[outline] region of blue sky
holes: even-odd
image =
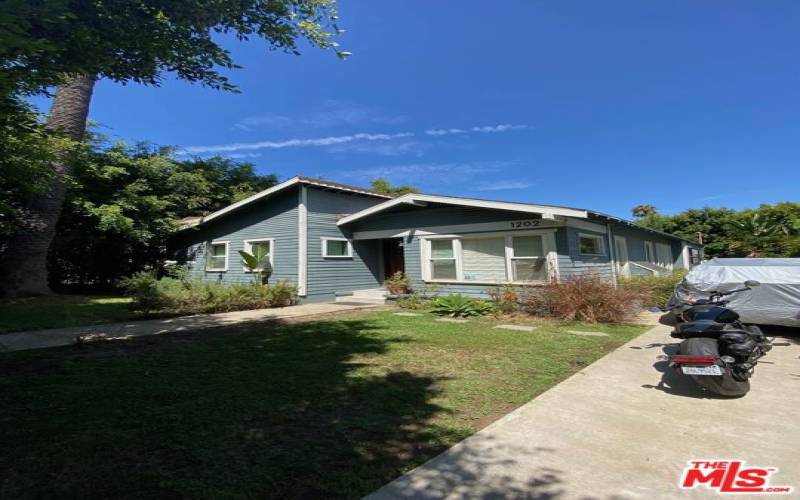
[[[266,51],[259,42],[225,44],[244,68],[229,74],[242,94],[223,93],[168,79],[161,88],[99,83],[89,118],[102,124],[104,133],[119,139],[177,145],[197,155],[220,154],[252,162],[263,172],[286,178],[299,174],[364,185],[377,176],[418,186],[426,192],[584,207],[629,218],[632,206],[650,202],[666,214],[703,205],[743,208],[766,202],[800,199],[800,33],[800,3],[793,1],[572,1],[510,0],[494,2],[340,0],[341,46],[354,55],[342,62],[331,53],[306,48],[299,57]]]

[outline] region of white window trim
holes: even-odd
[[[345,238],[337,237],[321,237],[322,257],[328,259],[353,259],[353,247],[352,243],[349,239]],[[346,247],[347,251],[347,255],[328,255],[327,250],[327,241],[343,241],[347,243]]]
[[[535,285],[547,283],[549,281],[512,281],[513,272],[511,261],[513,257],[513,246],[511,238],[522,236],[541,236],[548,274],[551,280],[558,280],[560,275],[555,239],[556,228],[527,231],[508,231],[500,232],[435,235],[420,236],[420,252],[423,281],[430,283],[451,284],[496,285],[508,284],[517,285]],[[465,280],[463,272],[463,258],[461,244],[461,239],[493,238],[505,237],[505,255],[507,280],[502,282],[490,281]],[[452,239],[456,264],[457,280],[432,279],[430,262],[431,248],[430,241],[436,239]]]
[[[269,242],[270,246],[269,259],[270,265],[274,267],[274,257],[275,247],[274,238],[259,238],[257,239],[251,239],[243,240],[243,251],[252,254],[252,243],[258,243]],[[247,273],[254,272],[259,272],[263,269],[256,269],[251,271],[250,269],[243,265],[243,272]]]
[[[461,242],[456,238],[452,237],[450,238],[434,238],[432,239],[447,240],[451,241],[451,246],[453,257],[447,258],[436,258],[432,257],[431,244],[429,240],[425,243],[427,250],[427,254],[428,256],[423,267],[427,269],[427,274],[430,276],[433,261],[454,261],[457,279],[462,279],[463,273],[463,266],[460,262],[459,256],[461,252]],[[433,280],[432,278],[428,281],[435,282],[441,282],[444,280]]]
[[[594,234],[582,233],[578,233],[577,238],[577,250],[580,255],[597,256],[606,256],[607,252],[606,247],[603,236]],[[589,238],[597,240],[599,243],[600,253],[585,253],[581,251],[581,247],[580,242],[581,238]]]
[[[229,265],[229,259],[230,241],[212,241],[207,245],[206,252],[206,265],[205,272],[227,272]],[[224,268],[208,268],[208,265],[210,257],[210,253],[211,246],[223,244],[225,245],[225,264]]]

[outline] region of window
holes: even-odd
[[[485,284],[546,282],[557,272],[547,254],[555,251],[554,232],[538,232],[534,235],[529,232],[523,234],[517,233],[509,234],[488,233],[463,237],[435,237],[423,238],[424,280]]]
[[[689,263],[690,267],[696,266],[696,265],[700,264],[701,260],[701,255],[699,250],[695,248],[689,248]]]
[[[208,246],[206,266],[206,271],[227,271],[228,267],[228,248],[229,242],[225,241],[220,242],[211,242]]]
[[[655,256],[653,248],[653,243],[649,241],[644,241],[644,251],[645,261],[651,263],[655,263]]]
[[[502,282],[507,281],[505,246],[505,237],[495,237],[491,238],[483,238],[461,239],[463,276],[464,280],[471,281],[494,282]]]
[[[673,269],[674,262],[672,257],[672,253],[671,246],[668,244],[656,243],[656,263],[660,266],[669,269]]]
[[[257,257],[262,257],[262,262],[267,259],[271,266],[273,263],[273,250],[272,252],[273,243],[273,239],[254,239],[252,240],[244,240],[243,245],[243,249],[244,251]],[[260,271],[263,269],[259,267],[259,268],[252,270],[243,265],[243,270],[246,272]]]
[[[546,281],[548,278],[548,271],[542,236],[537,235],[535,236],[516,236],[512,237],[512,246],[511,267],[514,282],[537,281]]]
[[[444,239],[435,239],[430,241],[430,275],[433,280],[457,280],[457,270],[455,253],[454,248],[454,240]]]
[[[352,258],[352,245],[350,241],[344,238],[322,238],[322,253],[324,258]]]
[[[604,255],[604,250],[603,237],[601,236],[584,234],[579,234],[578,239],[579,253],[586,255]]]

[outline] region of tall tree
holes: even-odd
[[[218,34],[233,33],[239,41],[255,37],[265,41],[270,48],[298,54],[297,39],[305,39],[313,46],[328,49],[338,46],[331,38],[340,31],[336,25],[335,0],[278,0],[267,2],[256,0],[108,0],[101,2],[78,0],[46,0],[27,2],[11,0],[0,9],[0,25],[8,28],[0,31],[0,68],[4,70],[1,91],[9,93],[8,85],[15,85],[19,92],[35,92],[53,84],[59,84],[46,127],[76,141],[83,137],[94,84],[99,77],[124,83],[131,81],[157,86],[167,71],[188,82],[197,82],[215,89],[237,90],[216,68],[238,68],[229,54],[213,37]],[[30,201],[25,211],[35,229],[11,236],[6,248],[0,278],[0,292],[10,295],[47,293],[46,259],[64,199],[71,162],[65,155],[51,164],[52,184],[48,193]],[[348,52],[336,51],[341,58]]]

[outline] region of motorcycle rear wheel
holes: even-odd
[[[720,376],[691,376],[691,378],[701,386],[716,394],[729,397],[740,397],[745,395],[750,389],[750,384],[748,380],[742,381],[736,381],[728,370]],[[700,337],[687,339],[680,344],[680,353],[684,355],[719,357],[718,345],[716,340],[709,338]]]

